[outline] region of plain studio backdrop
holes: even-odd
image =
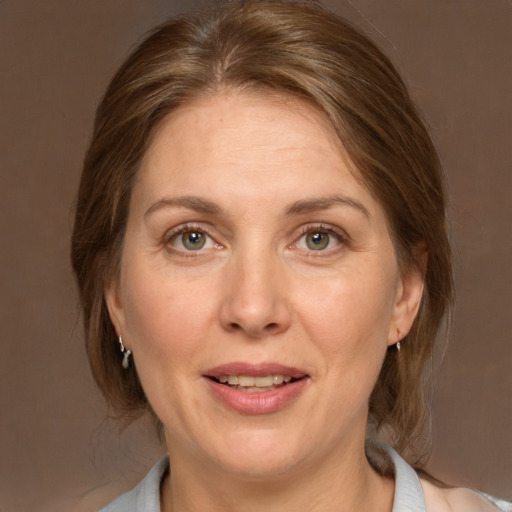
[[[102,0],[71,2],[67,0],[0,0],[0,124],[1,328],[0,511],[5,512],[72,510],[71,502],[96,486],[110,499],[138,481],[164,450],[146,422],[134,424],[122,435],[104,420],[106,411],[89,375],[69,258],[72,212],[84,152],[90,135],[95,108],[113,72],[148,29],[172,14],[208,3],[171,0]],[[448,177],[458,299],[449,349],[438,377],[433,408],[434,442],[428,469],[439,478],[456,485],[468,485],[512,500],[512,250],[511,91],[512,3],[507,0],[329,0],[327,5],[350,19],[382,47],[404,75],[431,128]]]

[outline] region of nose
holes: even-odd
[[[270,257],[247,257],[233,262],[226,271],[226,279],[223,289],[219,314],[222,327],[228,332],[239,332],[250,338],[257,339],[279,334],[284,332],[289,328],[291,319],[290,301],[287,295],[288,291],[282,271],[279,267],[279,262]]]

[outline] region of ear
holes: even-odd
[[[423,251],[419,260],[421,266],[413,266],[402,275],[398,284],[388,338],[388,345],[391,346],[402,340],[409,332],[418,313],[422,301],[427,263],[428,256],[426,251]]]
[[[126,332],[124,311],[120,295],[119,284],[117,279],[113,279],[106,285],[104,293],[104,297],[111,321],[115,329],[118,336],[122,336]],[[128,350],[129,348],[128,344],[123,338],[123,343]]]

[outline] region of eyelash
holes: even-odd
[[[224,247],[213,239],[203,227],[196,224],[184,224],[173,229],[166,233],[163,239],[163,245],[174,252],[186,257],[196,257],[202,252],[200,248],[196,251],[179,249],[172,246],[172,242],[185,232],[196,232],[204,235],[209,238],[218,250]],[[299,231],[293,242],[287,247],[293,249],[303,237],[309,234],[322,233],[333,237],[338,241],[341,246],[345,246],[349,245],[349,238],[345,233],[340,230],[336,229],[329,225],[321,224],[303,226]],[[320,257],[335,252],[341,248],[335,247],[333,248],[318,250],[311,249],[305,251],[309,257]]]
[[[170,250],[182,256],[189,257],[197,257],[201,251],[200,249],[196,251],[180,249],[173,247],[172,242],[185,232],[195,232],[206,236],[211,240],[216,248],[222,248],[222,245],[216,242],[208,233],[205,229],[195,224],[185,224],[175,228],[165,234],[163,240],[163,245]]]
[[[340,246],[349,246],[349,238],[344,232],[329,225],[321,224],[317,224],[315,225],[308,225],[301,228],[298,235],[293,243],[288,247],[296,246],[303,237],[309,234],[322,233],[333,237],[338,241]],[[321,257],[336,252],[342,248],[338,246],[333,248],[321,250],[315,250],[311,249],[307,251],[307,257]]]

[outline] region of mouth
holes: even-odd
[[[297,394],[307,383],[309,375],[305,372],[296,368],[276,363],[261,363],[257,364],[242,362],[233,362],[209,369],[204,376],[210,381],[213,390],[229,402],[236,403],[238,408],[239,403],[257,403],[259,408],[265,400],[272,404],[283,403]]]
[[[305,378],[305,375],[299,378],[295,378],[290,375],[278,374],[261,375],[257,376],[249,375],[229,375],[209,376],[210,379],[218,383],[229,387],[229,388],[247,393],[258,393],[272,391],[280,388],[295,382],[301,378]]]
[[[264,363],[256,364],[240,362],[234,362],[212,368],[203,375],[208,383],[213,396],[228,408],[241,414],[258,415],[273,413],[285,408],[297,400],[305,391],[308,387],[309,375],[305,372],[295,368],[276,363]]]

